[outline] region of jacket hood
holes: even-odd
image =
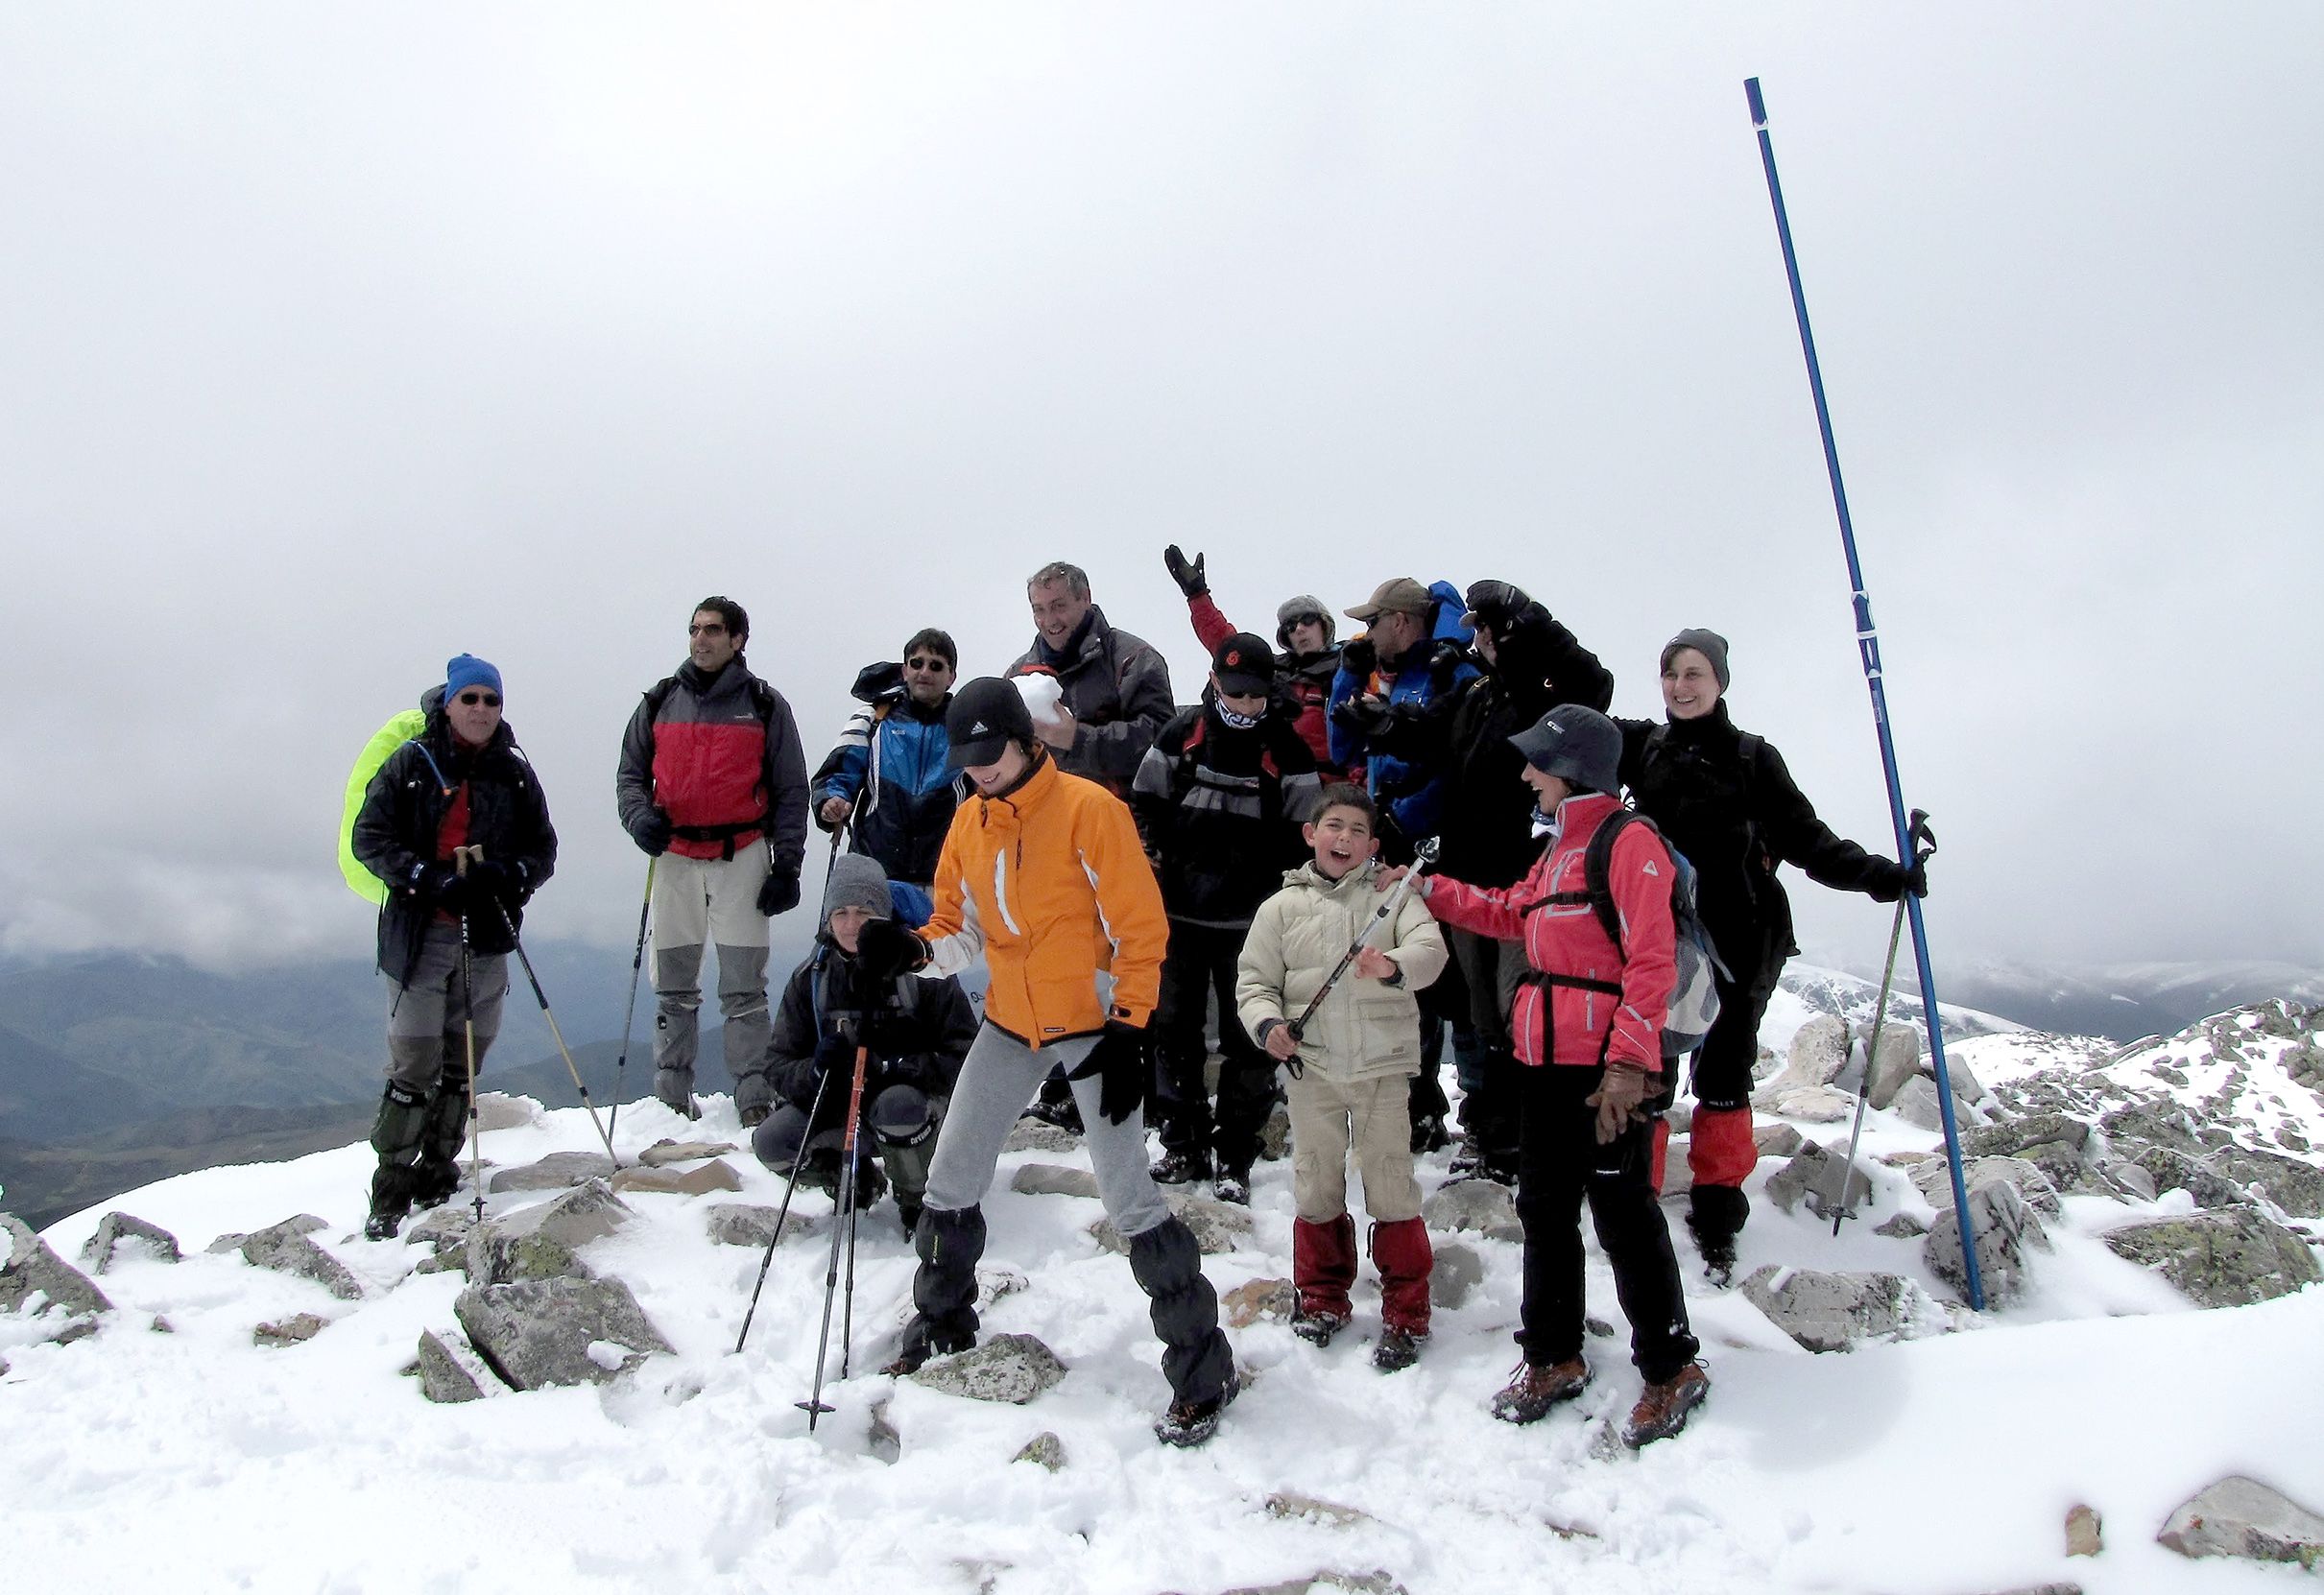
[[[903,665],[898,661],[870,663],[859,671],[850,690],[852,697],[865,703],[875,703],[904,691]]]
[[[1312,859],[1282,873],[1283,887],[1306,887],[1329,895],[1354,890],[1369,891],[1380,868],[1377,857],[1367,864],[1352,870],[1335,881],[1322,874]]]

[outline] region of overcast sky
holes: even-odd
[[[1888,851],[1888,821],[1836,532],[1742,80],[1762,77],[1884,652],[1906,799],[1933,810],[1944,846],[1928,913],[1939,963],[1971,957],[2324,959],[2316,625],[2324,473],[2324,11],[2313,4],[1560,8],[1474,5],[318,7],[13,7],[0,16],[0,499],[9,553],[0,604],[9,779],[0,789],[0,949],[132,946],[235,964],[368,952],[371,913],[340,884],[332,852],[346,770],[371,731],[469,649],[496,661],[564,843],[534,933],[627,942],[644,869],[612,817],[616,741],[639,691],[681,662],[691,603],[725,591],[753,611],[752,662],[793,700],[814,762],[840,728],[852,672],[927,623],[955,631],[968,674],[994,671],[1028,643],[1023,577],[1050,558],[1084,563],[1111,618],[1163,647],[1185,701],[1203,666],[1160,548],[1206,549],[1221,604],[1254,628],[1300,589],[1346,607],[1386,577],[1513,579],[1545,601],[1617,673],[1617,712],[1655,714],[1658,645],[1689,624],[1732,638],[1736,718],[1772,740],[1832,824]],[[1886,911],[1800,882],[1793,890],[1812,954],[1877,958]]]

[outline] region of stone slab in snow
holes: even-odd
[[[1905,1083],[1891,1100],[1888,1109],[1917,1128],[1933,1131],[1942,1130],[1941,1108],[1935,1085],[1926,1077],[1916,1076]]]
[[[540,1102],[528,1096],[491,1091],[479,1092],[476,1102],[479,1131],[484,1133],[525,1127],[539,1122],[545,1108]]]
[[[1789,1157],[1806,1143],[1806,1137],[1794,1127],[1786,1124],[1770,1123],[1754,1126],[1753,1136],[1756,1149],[1761,1157]]]
[[[490,1192],[555,1190],[575,1186],[592,1178],[609,1178],[614,1172],[612,1161],[602,1153],[569,1151],[552,1154],[529,1165],[503,1170],[492,1175],[487,1185]]]
[[[2096,1557],[2103,1549],[2102,1516],[2095,1509],[2086,1504],[2078,1504],[2070,1509],[2065,1520],[2067,1554],[2071,1557]]]
[[[1768,1084],[1771,1091],[1795,1086],[1825,1086],[1840,1075],[1848,1060],[1848,1025],[1840,1016],[1829,1013],[1817,1013],[1801,1026],[1791,1038],[1785,1069]]]
[[[1428,1197],[1422,1205],[1426,1227],[1435,1230],[1476,1233],[1490,1240],[1522,1242],[1522,1232],[1516,1210],[1514,1193],[1495,1181],[1473,1178],[1447,1184]]]
[[[1884,1237],[1905,1239],[1917,1238],[1928,1234],[1928,1226],[1909,1213],[1899,1212],[1883,1223],[1876,1226],[1874,1232]]]
[[[1263,1506],[1269,1515],[1277,1518],[1306,1520],[1335,1528],[1352,1528],[1374,1519],[1363,1511],[1295,1491],[1279,1491],[1266,1496]]]
[[[1012,1462],[1027,1462],[1034,1463],[1054,1473],[1066,1466],[1066,1454],[1061,1438],[1053,1432],[1044,1431],[1033,1438],[1012,1458]]]
[[[1994,1183],[2009,1182],[2035,1211],[2047,1218],[2058,1218],[2063,1212],[2060,1193],[2039,1165],[2019,1157],[2003,1155],[1974,1158],[1964,1164],[1964,1182],[1971,1195]],[[1914,1183],[1932,1206],[1943,1209],[1953,1204],[1950,1165],[1941,1157],[1915,1166],[1910,1173]]]
[[[1244,1328],[1259,1321],[1286,1321],[1296,1309],[1296,1291],[1290,1279],[1262,1276],[1221,1294],[1220,1303],[1228,1327]]]
[[[1462,1306],[1486,1277],[1482,1255],[1465,1243],[1451,1242],[1433,1248],[1433,1263],[1430,1278],[1431,1305],[1450,1310]]]
[[[1809,1202],[1810,1212],[1829,1214],[1832,1200],[1840,1193],[1843,1157],[1816,1143],[1808,1142],[1765,1183],[1765,1197],[1785,1213],[1793,1212],[1804,1200]],[[1845,1200],[1852,1210],[1860,1206],[1872,1192],[1870,1178],[1860,1165],[1848,1170]]]
[[[0,1246],[6,1252],[0,1259],[0,1312],[15,1313],[31,1307],[45,1320],[55,1314],[55,1325],[46,1338],[62,1345],[95,1332],[99,1316],[112,1311],[112,1303],[87,1276],[62,1260],[37,1234],[12,1215],[0,1212]]]
[[[1289,1155],[1290,1122],[1286,1105],[1279,1101],[1273,1107],[1260,1131],[1260,1158],[1269,1161],[1281,1161]]]
[[[1845,1351],[1859,1342],[1939,1331],[1946,1327],[1942,1310],[1905,1276],[1881,1273],[1829,1272],[1763,1267],[1745,1279],[1739,1287],[1742,1295],[1805,1349],[1815,1352]]]
[[[1203,1254],[1218,1254],[1232,1250],[1238,1241],[1253,1233],[1253,1219],[1249,1208],[1202,1197],[1165,1191],[1164,1198],[1172,1212],[1187,1226]],[[1088,1230],[1102,1250],[1127,1254],[1129,1248],[1109,1219],[1100,1219]]]
[[[1811,1123],[1836,1123],[1852,1117],[1855,1106],[1854,1096],[1824,1085],[1779,1086],[1771,1091],[1770,1110],[1780,1115]]]
[[[467,1239],[475,1223],[471,1207],[466,1204],[449,1204],[431,1210],[402,1231],[405,1244],[427,1246],[438,1257],[465,1250]]]
[[[1021,1118],[1005,1140],[1002,1149],[1004,1153],[1034,1151],[1056,1153],[1071,1152],[1080,1148],[1082,1141],[1080,1136],[1044,1121],[1031,1118]]]
[[[697,1196],[715,1191],[739,1191],[743,1184],[732,1167],[722,1159],[714,1159],[683,1171],[663,1167],[630,1167],[618,1171],[611,1177],[611,1188],[615,1191]]]
[[[1021,1166],[1011,1178],[1011,1190],[1017,1193],[1034,1195],[1056,1195],[1094,1199],[1100,1195],[1094,1173],[1051,1163],[1031,1162]]]
[[[578,1254],[587,1244],[613,1233],[631,1219],[632,1211],[601,1179],[592,1179],[558,1197],[494,1220],[469,1232],[466,1246],[467,1273],[472,1285],[488,1285],[562,1276],[587,1278],[592,1273]]]
[[[89,1241],[81,1249],[80,1259],[99,1276],[108,1272],[118,1252],[124,1248],[135,1255],[150,1257],[162,1263],[175,1264],[181,1260],[181,1252],[174,1234],[125,1212],[107,1212]]]
[[[1870,1105],[1876,1108],[1886,1108],[1905,1085],[1924,1071],[1918,1032],[1908,1025],[1891,1023],[1881,1027],[1877,1054],[1871,1058],[1871,1075]]]
[[[283,1347],[302,1343],[312,1338],[327,1326],[327,1321],[312,1313],[299,1313],[285,1320],[259,1324],[252,1332],[253,1345],[274,1347]]]
[[[2029,1278],[2028,1250],[2034,1248],[2048,1249],[2048,1240],[2039,1219],[2015,1187],[2003,1181],[1970,1194],[1969,1204],[1980,1279],[1987,1310],[2005,1306],[2022,1297]],[[1933,1273],[1967,1299],[1966,1273],[1957,1213],[1950,1206],[1940,1212],[1923,1246],[1924,1260]]]
[[[2324,1519],[2264,1483],[2242,1476],[2230,1476],[2213,1484],[2176,1509],[2157,1535],[2158,1542],[2189,1558],[2222,1557],[2298,1563],[2312,1571],[2324,1563]]]
[[[455,1301],[455,1314],[477,1352],[501,1380],[516,1390],[531,1391],[552,1385],[603,1384],[641,1364],[650,1353],[672,1353],[669,1343],[646,1317],[626,1285],[614,1280],[558,1277],[492,1285],[470,1284]],[[621,1348],[611,1367],[590,1353],[601,1344]]]
[[[2039,1165],[2062,1193],[2071,1193],[2095,1188],[2089,1162],[2094,1151],[2091,1126],[2061,1112],[2044,1112],[1991,1126],[1963,1126],[1960,1133],[1964,1158],[2001,1155],[2021,1157]]]
[[[665,1138],[648,1147],[638,1155],[638,1161],[647,1167],[658,1168],[676,1163],[707,1159],[738,1150],[734,1143],[681,1142]]]
[[[1019,1405],[1027,1404],[1064,1379],[1067,1369],[1044,1344],[1031,1335],[1001,1334],[968,1351],[931,1361],[908,1377],[925,1388],[973,1400]]]
[[[724,1202],[707,1208],[705,1226],[712,1242],[763,1249],[775,1239],[778,1217],[782,1216],[781,1240],[783,1245],[826,1233],[829,1216],[822,1213],[803,1213],[795,1204],[785,1217],[779,1206]]]
[[[2204,1307],[2240,1306],[2283,1296],[2324,1277],[2312,1251],[2297,1236],[2252,1206],[2204,1211],[2172,1218],[2137,1222],[2107,1232],[2101,1237],[2110,1250],[2129,1261],[2158,1271],[2192,1300]]]
[[[281,1222],[259,1233],[284,1233],[309,1235],[327,1228],[325,1221],[315,1215],[302,1213]],[[210,1254],[227,1254],[238,1251],[251,1237],[246,1232],[229,1232],[216,1237],[204,1250]]]
[[[432,1331],[421,1332],[414,1369],[425,1399],[442,1404],[453,1404],[485,1398],[497,1384],[480,1358],[465,1345],[457,1347]]]
[[[250,1265],[314,1281],[342,1300],[361,1300],[365,1294],[361,1282],[343,1265],[310,1238],[312,1231],[323,1225],[311,1215],[300,1215],[283,1223],[241,1237],[237,1250]]]

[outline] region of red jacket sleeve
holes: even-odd
[[[1527,901],[1535,889],[1530,873],[1523,883],[1504,889],[1482,889],[1441,875],[1431,877],[1426,901],[1432,916],[1443,924],[1503,940],[1523,940],[1523,916],[1516,905]]]
[[[1210,594],[1206,592],[1188,599],[1190,622],[1197,637],[1207,652],[1214,650],[1236,630],[1221,612]]]
[[[1676,980],[1675,929],[1669,899],[1676,869],[1665,847],[1645,825],[1629,825],[1617,839],[1610,861],[1609,887],[1621,922],[1624,957],[1621,1002],[1617,1007],[1606,1051],[1609,1060],[1626,1060],[1652,1072],[1662,1067],[1661,1036]]]

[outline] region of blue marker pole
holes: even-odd
[[[1859,654],[1870,695],[1900,861],[1913,858],[1913,845],[1900,781],[1882,679],[1878,638],[1862,574],[1827,402],[1758,79],[1745,83],[1749,108],[1758,138],[1803,348],[1849,573]],[[1955,1209],[1960,1223],[1969,1305],[1983,1311],[1984,1299],[1970,1221],[1961,1153],[1921,902],[1908,893],[1905,896],[1926,1015]]]

